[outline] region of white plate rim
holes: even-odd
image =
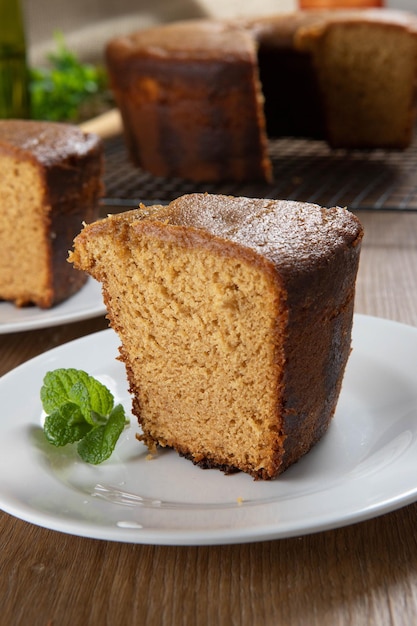
[[[51,327],[62,324],[85,320],[105,314],[106,310],[103,300],[100,283],[88,276],[87,281],[77,293],[61,303],[49,309],[41,309],[35,306],[19,308],[8,302],[0,301],[0,334],[8,334]]]
[[[183,510],[159,509],[149,508],[151,519],[172,515],[175,526],[164,527],[164,519],[160,525],[137,528],[133,525],[116,526],[105,519],[107,511],[120,510],[119,505],[95,498],[94,503],[105,517],[99,519],[78,519],[73,514],[63,515],[52,506],[52,511],[39,510],[11,495],[7,476],[13,474],[12,468],[1,467],[11,459],[0,462],[0,508],[16,517],[46,528],[85,537],[121,542],[160,545],[214,545],[253,542],[299,536],[324,531],[359,522],[390,512],[417,500],[417,472],[409,478],[409,464],[417,470],[417,456],[413,453],[417,445],[417,433],[412,432],[399,451],[388,447],[388,458],[372,463],[368,475],[348,479],[357,487],[360,482],[373,481],[372,488],[382,489],[382,493],[358,504],[347,479],[331,486],[323,499],[323,494],[307,493],[305,497],[285,498],[281,501],[272,496],[272,502],[266,498],[242,504],[237,497],[234,507],[226,502],[225,507],[207,504],[185,504]],[[347,372],[355,369],[355,358],[381,360],[381,354],[374,355],[374,347],[385,343],[395,367],[393,373],[400,385],[407,369],[408,381],[416,391],[410,390],[412,418],[417,413],[417,372],[409,372],[409,362],[404,363],[409,351],[415,356],[417,347],[417,328],[386,319],[355,314],[353,349]],[[77,354],[90,361],[102,357],[93,350],[101,343],[109,353],[107,358],[116,360],[119,341],[114,332],[109,329],[70,342],[38,356],[0,378],[0,400],[3,405],[9,388],[18,385],[29,375],[36,380],[32,383],[40,389],[39,382],[47,370],[55,367],[76,366]],[[206,473],[183,459],[176,461],[177,455],[173,452],[167,463],[184,463],[185,471],[194,479],[198,475],[205,484],[230,480],[215,469]],[[325,501],[336,496],[345,489],[346,506],[339,515],[333,511],[329,513],[321,507],[315,508],[315,497]],[[22,406],[15,406],[16,422],[26,426],[37,425],[37,417],[29,423],[23,412],[26,406],[34,411],[33,403],[38,401],[29,395],[26,399],[18,399]],[[386,479],[385,464],[404,481],[385,492],[380,483]],[[0,422],[0,460],[4,438],[16,425],[9,414],[8,418]],[[57,478],[35,464],[27,469],[32,473],[38,473],[41,481],[52,484]],[[189,526],[175,527],[176,514],[184,522],[190,510],[198,527]],[[285,507],[292,509],[292,521],[282,523],[274,517]],[[71,496],[71,489],[58,483],[57,492],[66,498]],[[292,472],[294,468],[309,465],[310,452],[301,462],[286,472]],[[207,527],[203,518],[207,514],[218,520]],[[32,452],[25,449],[26,443],[19,443],[22,453]],[[258,519],[261,515],[261,522],[254,523],[254,510]],[[238,475],[256,485],[249,476]],[[310,517],[306,518],[307,509]]]

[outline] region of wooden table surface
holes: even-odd
[[[417,503],[395,512],[345,528],[288,539],[239,545],[175,547],[125,544],[77,537],[35,526],[0,512],[0,626],[78,626],[95,625],[128,626],[132,624],[197,626],[202,625],[373,626],[417,624]],[[417,212],[358,212],[366,231],[357,286],[356,311],[417,326]],[[48,329],[0,336],[0,375],[42,352],[76,338],[107,327],[105,319],[99,318]]]

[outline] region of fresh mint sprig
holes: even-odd
[[[110,457],[125,426],[128,422],[123,406],[119,404],[115,405],[113,395],[107,387],[84,371],[72,368],[61,368],[49,372],[45,375],[40,392],[43,409],[47,414],[44,424],[44,432],[47,440],[52,444],[59,447],[78,442],[77,449],[78,453],[83,460],[91,464],[98,464]]]
[[[70,50],[67,46],[62,33],[57,32],[54,37],[56,45],[56,50],[48,54],[44,66],[30,68],[31,115],[33,119],[78,123],[84,119],[89,119],[114,106],[113,99],[108,88],[108,82],[106,70],[101,66],[80,61],[76,53]]]

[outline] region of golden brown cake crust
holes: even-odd
[[[8,294],[7,298],[20,306],[32,303],[42,308],[48,308],[62,301],[77,292],[86,281],[87,275],[73,270],[66,261],[68,250],[76,233],[80,230],[82,223],[97,219],[102,186],[103,148],[100,140],[96,135],[83,133],[78,127],[67,124],[21,120],[0,120],[0,155],[10,155],[16,163],[30,163],[37,172],[39,184],[43,191],[43,226],[47,248],[44,252],[48,258],[48,286],[40,293],[34,294],[29,290],[25,293],[18,292],[15,296]],[[25,206],[25,195],[23,190],[21,197],[22,208],[27,212],[27,219],[31,221],[32,206]],[[3,211],[3,219],[8,219]]]
[[[257,478],[268,479],[281,473],[310,449],[325,432],[334,413],[351,347],[350,343],[353,313],[355,281],[363,232],[359,222],[348,210],[293,202],[194,194],[177,199],[166,207],[148,207],[113,216],[88,226],[77,236],[70,260],[77,267],[88,272],[101,281],[112,327],[119,333],[122,341],[121,358],[125,363],[133,399],[133,409],[143,429],[142,439],[152,448],[156,444],[172,447],[201,467],[218,467],[227,472],[243,470]],[[272,313],[275,322],[266,336],[273,347],[273,364],[269,364],[274,398],[271,422],[263,434],[263,445],[269,450],[268,460],[259,465],[249,460],[236,462],[219,450],[211,450],[205,445],[194,447],[181,437],[181,414],[176,417],[175,392],[166,391],[172,383],[149,380],[150,388],[144,392],[138,362],[155,358],[152,353],[156,328],[151,332],[149,347],[143,353],[132,350],[132,339],[145,332],[135,316],[141,319],[142,310],[153,306],[177,272],[176,262],[190,250],[196,263],[202,258],[218,259],[218,267],[231,267],[236,280],[243,267],[248,277],[239,284],[238,291],[222,295],[226,302],[242,293],[239,307],[246,308],[247,298],[243,294],[252,274],[265,282],[262,300]],[[182,295],[168,291],[160,323],[174,324],[170,332],[184,332],[177,325],[182,310],[187,318],[188,306]],[[149,295],[137,309],[133,284],[149,279]],[[161,426],[150,421],[148,404],[155,392],[157,409],[162,411]],[[148,278],[139,278],[143,270],[140,250],[151,249],[148,261],[153,271]],[[202,354],[202,363],[196,366],[197,388],[205,381],[206,357]],[[210,334],[201,336],[201,351],[209,356],[211,341]],[[200,304],[208,313],[208,320],[217,315],[209,300]],[[195,337],[184,335],[184,360]],[[222,357],[222,367],[232,368],[233,352]],[[186,272],[192,292],[193,269],[184,264],[182,272]],[[170,358],[170,338],[166,350],[162,352],[167,368]],[[163,250],[174,250],[171,261],[165,260]],[[171,420],[178,420],[178,433],[169,426]],[[225,438],[232,426],[232,422],[223,426]],[[155,315],[150,309],[145,315],[152,323]],[[265,372],[256,365],[256,376],[263,377]],[[191,392],[184,379],[185,397]],[[120,282],[118,276],[124,273],[130,277]],[[197,308],[190,319],[200,315]],[[136,250],[139,256],[132,265]],[[188,291],[187,280],[182,287]],[[200,362],[198,349],[195,358]],[[215,410],[212,419],[217,422]]]

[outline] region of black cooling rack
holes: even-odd
[[[270,142],[269,149],[273,165],[274,179],[273,184],[224,182],[220,183],[195,183],[179,179],[155,177],[135,167],[129,162],[122,136],[118,136],[105,140],[105,195],[103,206],[135,207],[140,203],[166,203],[186,193],[203,192],[314,202],[324,206],[345,206],[352,210],[367,209],[417,211],[417,140],[406,151],[366,150],[332,150],[324,142],[284,138]]]

